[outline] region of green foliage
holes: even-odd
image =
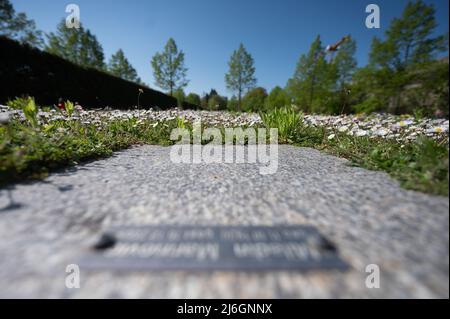
[[[370,113],[378,111],[382,109],[382,105],[381,105],[379,100],[376,98],[372,96],[365,99],[360,103],[352,106],[354,112],[359,114],[360,113],[370,114]]]
[[[285,108],[261,114],[264,123],[267,128],[278,128],[280,143],[288,142],[298,146],[315,148],[328,153],[346,158],[356,165],[372,170],[383,170],[399,181],[403,187],[410,189],[438,195],[449,196],[449,151],[445,140],[441,143],[425,137],[413,142],[401,144],[394,140],[379,138],[357,137],[334,131],[330,131],[323,127],[308,126],[302,121],[302,116],[291,109]],[[336,136],[332,139],[327,138],[332,132]]]
[[[16,97],[15,99],[7,101],[6,105],[14,109],[19,110],[23,110],[28,103],[29,101],[29,97]]]
[[[393,69],[399,71],[407,68],[418,63],[428,62],[436,58],[436,53],[446,51],[448,38],[444,35],[433,37],[433,34],[436,27],[435,12],[433,5],[429,5],[420,0],[413,2],[409,2],[405,8],[401,17],[393,19],[386,33],[386,38],[383,42],[377,38],[374,39],[370,56],[371,63],[376,66]]]
[[[238,49],[233,52],[228,63],[229,69],[228,73],[225,75],[225,79],[226,85],[229,90],[237,93],[238,103],[238,109],[240,110],[241,106],[242,96],[245,90],[248,90],[252,88],[256,85],[256,78],[254,77],[255,69],[254,65],[254,61],[251,55],[246,50],[243,44],[241,43]]]
[[[51,170],[73,164],[77,162],[109,156],[115,151],[140,143],[170,145],[174,144],[170,139],[170,131],[175,128],[183,128],[192,129],[191,124],[184,117],[161,123],[133,118],[125,120],[107,120],[97,124],[91,124],[76,120],[55,120],[44,125],[32,127],[13,118],[0,128],[0,185],[24,179],[44,176]],[[379,138],[357,137],[319,127],[315,127],[306,125],[301,114],[290,108],[282,108],[260,114],[267,128],[278,128],[280,142],[306,147],[311,147],[349,159],[352,163],[368,169],[385,171],[401,182],[403,187],[433,194],[448,196],[448,147],[444,140],[442,143],[424,137],[417,141],[401,145],[394,140]],[[37,108],[31,97],[23,107],[32,119],[36,114]],[[331,139],[327,138],[330,133],[334,133],[335,138]]]
[[[213,96],[218,95],[218,93],[215,89],[211,89],[209,93],[204,93],[204,94],[201,99],[201,107],[205,109],[208,109],[209,107],[209,99]]]
[[[163,52],[154,54],[151,63],[153,69],[155,81],[157,86],[169,92],[173,96],[174,91],[177,89],[186,87],[189,81],[186,78],[187,69],[184,65],[184,52],[178,50],[177,46],[174,39],[170,38],[166,44]]]
[[[23,44],[27,44],[34,47],[41,48],[44,42],[43,37],[43,32],[37,29],[34,20],[28,19],[25,13],[16,13],[10,1],[8,0],[0,0],[0,35],[6,36],[13,39],[17,40]]]
[[[374,38],[370,55],[370,65],[360,72],[355,84],[357,91],[361,93],[358,104],[368,104],[363,100],[371,98],[370,104],[382,105],[384,110],[393,113],[414,113],[416,108],[422,109],[423,113],[431,115],[435,113],[448,114],[448,63],[435,60],[437,54],[444,51],[448,48],[448,35],[433,36],[436,25],[434,7],[421,1],[416,1],[408,3],[401,17],[394,19],[387,30],[385,39]]]
[[[220,96],[219,94],[215,94],[215,95],[210,96],[208,100],[208,109],[211,110],[222,110],[226,109],[227,105],[227,101],[226,97]]]
[[[326,106],[332,98],[333,93],[338,77],[336,65],[327,62],[324,55],[324,49],[319,35],[317,36],[308,53],[301,56],[297,65],[294,75],[288,82],[287,89],[291,97],[294,98],[294,103],[306,112],[314,113],[319,113],[326,112]]]
[[[286,89],[289,96],[300,109],[310,113],[336,113],[384,111],[397,114],[420,112],[426,116],[448,117],[448,58],[443,61],[435,60],[439,53],[448,50],[448,35],[435,35],[436,24],[434,7],[419,0],[408,3],[401,17],[394,19],[386,32],[385,39],[373,38],[369,66],[357,70],[355,57],[356,43],[351,39],[342,44],[335,56],[328,59],[319,36],[314,41],[308,53],[301,56],[297,65],[294,75],[288,82]]]
[[[335,57],[331,62],[334,66],[336,71],[336,83],[333,95],[326,106],[326,113],[336,114],[349,113],[351,110],[351,85],[353,76],[357,69],[357,62],[355,57],[356,51],[356,41],[348,37],[348,40],[341,45],[338,52]]]
[[[186,98],[185,94],[183,90],[184,89],[178,88],[173,93],[173,98],[174,96],[177,100],[177,106],[180,108],[184,107],[183,106],[183,104]]]
[[[257,112],[262,110],[264,109],[265,101],[268,95],[267,96],[267,92],[264,88],[260,87],[258,87],[248,91],[248,92],[244,97],[242,101],[242,109],[245,111]]]
[[[65,109],[68,115],[71,116],[72,116],[72,115],[74,111],[74,103],[69,100],[68,99],[65,103]]]
[[[37,118],[39,109],[38,108],[35,102],[34,98],[29,97],[27,103],[24,105],[23,110],[25,117],[31,125],[34,128],[38,127],[38,120]]]
[[[177,128],[182,129],[186,129],[187,127],[187,121],[186,121],[184,116],[180,118],[179,116],[177,119]]]
[[[338,52],[335,57],[331,62],[336,65],[337,71],[337,82],[338,88],[342,88],[346,84],[351,83],[353,75],[357,68],[357,62],[355,57],[356,51],[356,41],[351,38],[342,44]]]
[[[276,87],[272,89],[270,93],[267,97],[265,101],[265,109],[267,110],[271,110],[276,108],[280,108],[287,107],[291,105],[291,102],[289,97],[285,90],[278,86],[276,86]]]
[[[142,82],[138,76],[136,71],[125,56],[123,50],[119,49],[116,53],[112,55],[108,65],[108,71],[112,74],[125,80],[131,81],[137,83]]]
[[[9,100],[7,103],[8,106],[14,109],[18,110],[22,110],[23,113],[25,117],[31,126],[34,128],[38,127],[38,120],[37,118],[39,109],[38,108],[33,97],[18,97],[13,100]]]
[[[186,102],[195,105],[200,106],[201,104],[201,99],[199,95],[195,93],[189,93],[186,98]]]
[[[291,142],[296,138],[296,134],[301,126],[303,126],[303,117],[302,113],[296,112],[291,108],[286,107],[274,109],[268,112],[261,112],[260,115],[262,120],[267,129],[274,128],[278,128],[279,141],[282,143],[286,143]]]
[[[410,80],[411,84],[404,89],[403,92],[400,106],[403,112],[421,112],[422,116],[431,117],[435,116],[448,118],[449,114],[449,109],[448,105],[449,97],[449,68],[448,63],[441,61],[431,61],[433,62],[423,63],[415,69],[410,71]]]
[[[394,178],[400,181],[401,185],[405,188],[438,195],[448,196],[449,188],[448,171],[449,159],[448,147],[441,144],[428,138],[424,137],[415,142],[402,145],[394,141],[387,139],[372,139],[365,137],[353,137],[343,134],[336,133],[336,138],[330,141],[324,137],[322,145],[319,148],[336,155],[344,157],[352,161],[353,164],[372,170],[382,170],[387,172]]]
[[[10,27],[11,21],[14,19],[15,11],[10,1],[8,0],[0,0],[0,30],[3,32],[7,32]]]
[[[128,120],[111,120],[103,125],[85,124],[78,120],[74,121],[55,121],[42,127],[42,129],[29,127],[16,120],[10,121],[6,127],[0,127],[0,186],[27,178],[38,178],[46,176],[48,172],[54,169],[74,164],[78,162],[110,156],[115,151],[140,143],[168,145],[174,144],[170,140],[170,131],[178,126],[175,120],[159,124],[148,121],[138,123],[136,119]]]
[[[67,28],[64,19],[58,24],[56,33],[51,32],[48,36],[48,41],[45,50],[50,53],[59,56],[83,67],[91,67],[100,70],[104,70],[105,68],[103,48],[95,36],[81,25],[79,29],[71,28]]]
[[[209,93],[204,94],[201,100],[200,104],[202,108],[210,110],[222,110],[226,109],[227,105],[227,98],[220,95],[219,94],[215,89],[211,89]]]
[[[239,102],[236,96],[233,95],[229,100],[228,98],[227,105],[227,110],[232,111],[238,111],[239,109]]]

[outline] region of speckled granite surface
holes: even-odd
[[[7,298],[299,298],[449,298],[449,199],[404,190],[385,174],[348,166],[346,161],[309,149],[280,145],[278,173],[271,175],[260,175],[256,164],[173,164],[169,158],[170,149],[158,146],[142,146],[117,153],[111,158],[82,165],[66,171],[53,174],[44,181],[17,185],[0,191],[0,298]],[[238,225],[313,225],[339,248],[342,258],[352,266],[348,272],[327,271],[303,273],[299,272],[139,272],[81,271],[81,289],[65,288],[66,265],[77,262],[89,249],[103,231],[114,225],[153,225],[167,224]],[[381,289],[367,289],[365,267],[369,264],[379,264],[381,271]]]

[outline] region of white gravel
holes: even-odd
[[[342,115],[338,116],[320,115],[304,115],[304,122],[311,126],[322,126],[328,128],[331,134],[339,132],[358,137],[367,136],[372,138],[376,137],[394,139],[401,143],[415,140],[420,136],[427,136],[434,139],[448,142],[449,120],[443,119],[415,118],[409,115],[399,116],[388,114],[373,113],[368,115]],[[93,110],[85,111],[81,110],[69,117],[55,111],[39,113],[40,121],[44,123],[54,120],[78,119],[86,123],[101,124],[113,119],[126,119],[135,118],[139,120],[148,119],[159,122],[184,117],[185,120],[192,122],[200,120],[211,125],[222,125],[228,127],[261,125],[262,121],[259,115],[255,113],[234,113],[223,111],[197,111],[174,109],[163,111],[151,110],[130,110],[126,111],[114,110]],[[0,105],[0,114],[7,112],[10,117],[23,118],[23,113]]]

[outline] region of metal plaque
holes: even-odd
[[[91,269],[144,270],[218,270],[235,271],[244,270],[248,271],[267,270],[311,270],[334,269],[344,270],[348,265],[340,259],[336,248],[333,244],[322,236],[314,227],[308,226],[157,226],[138,226],[136,227],[121,227],[115,228],[101,236],[98,243],[89,255],[82,260],[81,265]]]

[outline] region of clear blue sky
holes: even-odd
[[[317,34],[321,35],[325,45],[336,41],[346,34],[352,34],[358,45],[357,57],[359,65],[366,64],[371,41],[374,35],[382,36],[392,18],[400,16],[407,0],[209,0],[75,0],[71,1],[51,0],[11,0],[17,12],[26,12],[28,16],[36,21],[38,28],[46,32],[54,31],[57,23],[66,17],[65,8],[68,3],[77,3],[81,10],[81,22],[95,34],[103,46],[107,60],[117,49],[122,48],[143,81],[155,88],[150,61],[155,52],[160,51],[169,37],[173,37],[179,46],[185,53],[190,83],[185,91],[202,94],[212,88],[217,89],[220,94],[231,95],[225,88],[224,75],[227,70],[227,62],[231,53],[242,41],[255,60],[257,83],[269,90],[277,85],[284,86],[293,73],[300,54],[307,52],[311,43]],[[426,0],[434,5],[437,11],[438,33],[447,32],[449,23],[449,0]],[[365,7],[372,2],[378,4],[381,9],[381,29],[366,29],[365,24]]]

